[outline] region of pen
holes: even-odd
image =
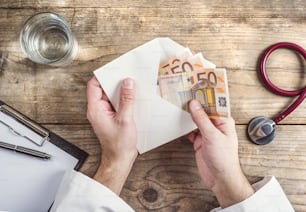
[[[25,147],[20,146],[11,144],[4,142],[0,141],[0,148],[4,148],[5,149],[14,151],[20,153],[26,154],[31,156],[40,158],[45,159],[50,159],[51,157],[52,156],[48,154],[43,152],[32,149]]]

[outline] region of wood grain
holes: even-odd
[[[295,42],[305,46],[304,34],[306,33],[302,15],[301,20],[296,18],[290,19],[279,18],[263,17],[259,18],[255,17],[218,16],[206,9],[198,10],[192,7],[189,11],[193,15],[189,17],[184,9],[181,14],[179,8],[169,9],[162,8],[157,11],[151,8],[134,9],[128,8],[109,8],[69,9],[56,8],[55,10],[70,20],[80,45],[80,49],[77,60],[70,66],[60,69],[55,69],[37,65],[29,62],[21,52],[18,41],[18,32],[24,20],[32,14],[39,11],[31,10],[12,10],[4,9],[0,10],[0,19],[5,27],[0,33],[1,38],[0,43],[2,50],[8,54],[4,59],[8,70],[3,71],[0,88],[7,91],[1,99],[23,106],[18,109],[24,110],[41,123],[85,123],[84,114],[86,102],[85,91],[86,81],[92,77],[92,71],[142,43],[159,36],[169,36],[183,45],[188,46],[195,51],[203,52],[206,57],[212,61],[219,67],[225,67],[228,71],[232,110],[232,114],[238,124],[246,124],[251,117],[258,115],[275,116],[290,103],[293,99],[276,96],[264,88],[257,77],[256,70],[258,58],[262,51],[269,45],[275,42],[285,40]],[[277,52],[269,64],[269,73],[271,72],[271,78],[279,86],[291,89],[305,86],[303,79],[305,75],[305,62],[298,59],[296,55],[285,51]],[[306,116],[304,112],[306,105],[302,104],[300,108],[284,121],[285,124],[296,124],[305,123]],[[18,97],[11,94],[10,89],[14,94],[16,89],[20,91]],[[46,102],[47,107],[36,102]],[[78,116],[73,116],[71,112],[77,112]],[[227,9],[223,9],[224,14],[228,13]],[[155,25],[163,21],[164,25]],[[242,104],[240,99],[246,100]],[[9,24],[13,22],[15,27]],[[66,103],[62,104],[63,98]],[[59,77],[63,81],[58,81]],[[291,36],[293,32],[295,36]]]
[[[142,155],[138,156],[133,168],[127,181],[121,196],[125,200],[137,211],[157,210],[158,211],[208,211],[217,206],[218,204],[213,194],[202,184],[198,174],[194,156],[194,151],[192,145],[188,142],[186,138],[182,137],[178,139]],[[306,156],[305,127],[297,125],[278,126],[277,130],[278,134],[274,141],[270,144],[266,146],[260,146],[252,144],[246,139],[246,126],[242,125],[237,125],[237,130],[239,142],[239,154],[242,167],[250,182],[254,183],[266,176],[271,175],[276,176],[283,188],[285,192],[297,211],[306,211],[305,199],[306,191]],[[90,156],[81,171],[89,176],[93,176],[98,166],[100,151],[99,144],[92,131],[91,127],[86,125],[47,125],[47,127],[81,148],[89,152]]]
[[[124,53],[156,37],[169,37],[197,52],[203,52],[204,56],[219,66],[227,69],[230,93],[232,115],[236,121],[239,142],[239,153],[243,169],[252,183],[267,175],[276,176],[296,211],[306,211],[306,142],[305,127],[306,121],[305,102],[277,127],[277,136],[273,142],[267,146],[257,146],[250,143],[245,135],[247,122],[253,117],[259,115],[274,117],[295,99],[275,95],[264,87],[257,75],[258,61],[263,50],[273,43],[281,41],[291,41],[306,47],[306,0],[290,0],[234,1],[218,0],[213,1],[187,0],[146,1],[142,0],[122,1],[67,0],[63,1],[31,0],[20,0],[16,1],[0,1],[0,99],[4,101],[88,152],[90,156],[80,171],[92,177],[99,165],[101,152],[99,144],[86,118],[86,83],[93,76],[92,71],[118,57]],[[183,137],[161,147],[139,156],[127,181],[121,196],[137,211],[207,211],[218,206],[216,199],[202,184],[198,175],[192,147]],[[51,11],[59,13],[68,21],[79,43],[79,50],[76,60],[68,67],[54,68],[35,64],[26,59],[19,45],[19,32],[25,20],[32,15],[44,11]],[[272,55],[267,65],[268,73],[273,83],[285,89],[297,89],[305,86],[306,66],[305,60],[291,51],[279,50]]]

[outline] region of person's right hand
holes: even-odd
[[[234,204],[240,202],[253,194],[254,190],[243,173],[240,166],[238,154],[238,141],[236,133],[234,120],[230,118],[209,119],[202,107],[196,100],[192,100],[189,106],[192,118],[198,127],[198,130],[194,131],[188,135],[188,139],[193,143],[195,152],[196,161],[200,175],[205,185],[209,187],[215,194],[221,207],[223,208]]]

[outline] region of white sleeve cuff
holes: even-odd
[[[97,212],[110,211],[124,211],[128,212],[130,211],[135,211],[117,195],[109,189],[96,181],[79,172],[73,171],[67,171],[62,181],[56,196],[56,198],[50,212],[63,212],[72,211],[76,212],[93,211]]]
[[[275,177],[270,176],[263,179],[263,180],[256,183],[252,185],[255,191],[253,195],[241,202],[231,206],[223,209],[219,207],[210,212],[269,212],[273,211],[278,212],[294,212],[293,208]]]

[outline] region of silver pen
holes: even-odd
[[[43,152],[36,150],[25,147],[20,146],[4,142],[0,141],[0,148],[1,148],[14,151],[20,153],[26,154],[31,156],[36,157],[43,159],[47,159],[46,160],[51,158],[51,155],[44,152]]]

